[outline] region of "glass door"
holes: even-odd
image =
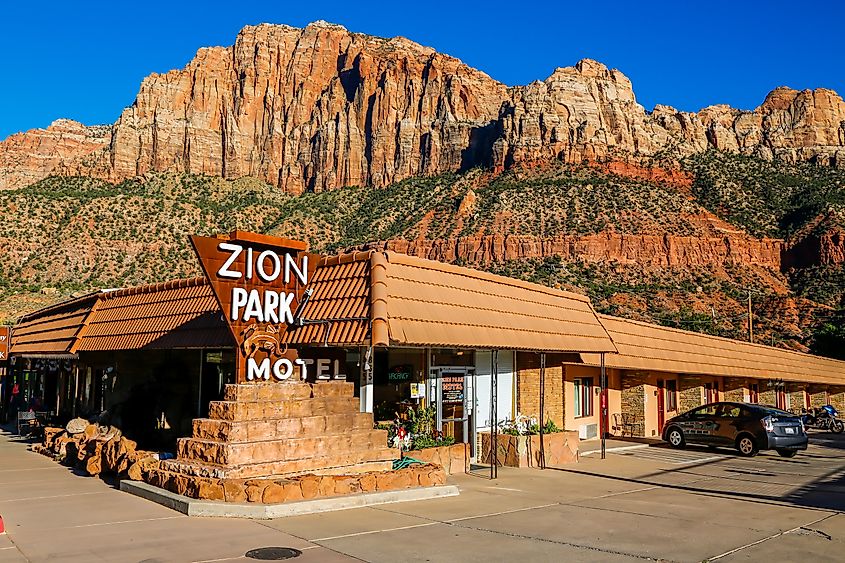
[[[438,425],[444,437],[453,437],[456,443],[467,442],[471,444],[472,450],[471,454],[474,455],[474,427],[472,423],[472,407],[474,403],[472,379],[475,371],[467,368],[439,368],[437,372],[436,384]]]

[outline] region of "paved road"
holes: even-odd
[[[25,445],[0,434],[0,508],[8,533],[0,538],[0,563],[25,561],[192,562],[250,561],[243,556],[250,548],[287,545],[304,551],[297,561],[618,561],[753,561],[776,560],[841,561],[845,550],[845,455],[845,439],[816,435],[809,451],[789,460],[765,453],[753,459],[740,458],[727,451],[696,449],[677,451],[657,447],[611,452],[605,461],[589,455],[576,465],[538,471],[502,469],[497,482],[469,475],[453,479],[463,492],[459,497],[382,506],[263,522],[253,521],[190,518],[119,491],[96,479],[81,477],[43,457],[26,451]]]

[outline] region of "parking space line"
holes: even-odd
[[[560,505],[560,503],[548,503],[548,504],[526,507],[491,513],[469,516],[446,520],[442,521],[445,523],[450,523],[464,521],[474,519],[497,516],[502,515],[550,507]]]
[[[447,525],[470,520],[497,516],[527,511],[555,506],[559,506],[561,503],[550,503],[546,504],[489,513],[480,514],[445,520],[434,520],[427,522],[405,526],[375,530],[371,530],[322,538],[312,539],[305,538],[306,541],[315,542],[327,541],[367,535],[427,527],[439,524]]]
[[[647,448],[650,447],[648,444],[636,444],[638,445],[624,446],[606,448],[605,451],[607,453],[611,453],[630,450]],[[602,450],[598,449],[599,450],[591,450],[579,453],[580,456],[586,456],[596,454],[600,454]]]
[[[30,501],[35,500],[40,500],[62,498],[82,496],[106,494],[111,491],[95,491],[97,492],[76,493],[57,495],[44,496],[9,499],[0,499],[0,504],[10,502]]]
[[[346,534],[321,538],[311,539],[306,539],[306,541],[313,542],[317,542],[328,541],[347,538],[374,534],[378,533],[399,531],[431,526],[444,523],[440,521],[431,521],[412,525],[374,530],[370,530]]]
[[[726,456],[717,455],[713,456],[702,458],[691,459],[687,461],[677,461],[673,463],[676,465],[684,465],[692,463],[702,463],[726,458]]]
[[[141,519],[120,521],[107,522],[78,525],[64,527],[59,529],[71,529],[93,527],[129,523],[138,523],[142,522],[166,520],[181,518],[187,518],[189,517],[181,514],[180,515],[161,517]]]

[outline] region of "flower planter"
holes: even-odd
[[[540,435],[515,436],[504,434],[497,434],[497,461],[499,465],[514,467],[538,467],[540,463]],[[579,435],[577,431],[563,431],[550,434],[544,434],[543,438],[545,461],[545,465],[552,466],[578,462]],[[490,447],[491,435],[487,433],[480,433],[481,441],[481,448],[478,456],[482,463],[490,463]]]
[[[406,456],[428,463],[432,463],[441,466],[447,475],[467,472],[469,464],[469,444],[463,443],[458,443],[447,446],[441,446],[405,452]]]

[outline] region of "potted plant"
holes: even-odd
[[[388,446],[401,449],[405,456],[422,462],[440,464],[448,474],[465,471],[467,466],[467,444],[461,443],[455,444],[454,437],[444,435],[436,426],[436,407],[419,407],[407,409],[404,420],[397,415],[393,422],[388,425],[383,424],[378,427],[388,430]]]

